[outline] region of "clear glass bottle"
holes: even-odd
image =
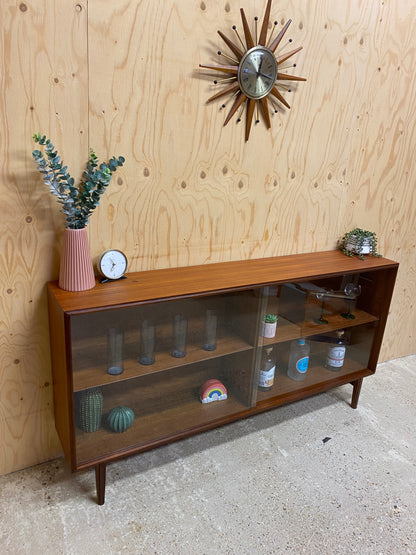
[[[344,334],[344,330],[340,330],[336,332],[337,338],[334,343],[330,344],[328,347],[327,355],[325,365],[326,368],[332,371],[339,371],[342,367],[344,363],[345,356],[346,350]]]
[[[266,347],[263,353],[260,369],[259,376],[258,389],[262,391],[266,391],[271,390],[274,382],[276,364],[272,354],[273,348],[271,347]]]
[[[287,374],[290,378],[294,380],[301,381],[305,379],[309,363],[310,344],[306,342],[304,338],[299,338],[291,342],[290,349],[288,369]]]

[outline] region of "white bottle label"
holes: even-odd
[[[275,370],[275,366],[274,366],[267,371],[260,370],[259,381],[259,387],[270,387],[273,385],[274,379]]]
[[[339,368],[343,366],[346,351],[346,347],[341,345],[336,345],[328,348],[327,361],[327,365],[332,367]]]

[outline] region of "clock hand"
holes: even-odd
[[[261,75],[261,76],[266,78],[270,80],[272,79],[272,76],[267,74],[261,73],[261,72],[257,75]]]
[[[264,58],[262,56],[260,62],[257,72],[257,77],[259,77],[259,75],[262,75],[261,70],[262,65],[263,61]]]

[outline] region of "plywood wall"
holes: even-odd
[[[358,225],[378,232],[382,253],[402,263],[382,353],[384,360],[416,352],[416,317],[412,307],[416,292],[415,163],[415,61],[416,7],[411,0],[366,2],[298,1],[275,1],[270,18],[280,26],[291,17],[291,47],[305,47],[296,57],[295,73],[308,78],[285,95],[292,107],[272,116],[272,129],[268,131],[262,121],[252,129],[250,140],[245,144],[243,126],[234,119],[224,128],[223,123],[231,102],[205,104],[215,90],[213,73],[198,70],[199,63],[218,63],[217,50],[225,47],[217,32],[218,28],[232,37],[232,24],[241,30],[240,7],[244,8],[251,23],[256,15],[262,18],[265,0],[206,0],[198,2],[119,0],[3,0],[0,5],[1,35],[0,84],[0,189],[2,212],[0,223],[0,474],[56,456],[61,451],[54,432],[45,283],[57,277],[63,221],[56,202],[42,184],[31,159],[31,135],[39,130],[51,136],[75,178],[80,175],[91,145],[100,157],[123,154],[126,160],[88,226],[93,257],[109,246],[123,249],[130,259],[130,270],[137,270],[331,249],[345,231]]]

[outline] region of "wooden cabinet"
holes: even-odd
[[[356,407],[363,378],[375,371],[398,267],[398,263],[382,258],[370,258],[365,261],[347,257],[338,251],[325,252],[128,274],[125,280],[96,285],[92,290],[75,293],[60,290],[56,282],[48,283],[48,292],[56,426],[66,457],[73,471],[94,467],[96,472],[98,503],[104,503],[106,463],[140,452],[348,383],[353,385],[352,407]],[[287,376],[290,344],[303,337],[310,347],[309,364],[301,382]],[[267,392],[258,388],[260,366],[265,348],[271,348],[276,365],[273,384]],[[337,334],[342,334],[346,356],[337,368],[326,367],[327,350],[338,341]],[[175,317],[185,322],[186,339],[184,352],[175,357],[173,342]],[[264,316],[270,313],[279,315],[275,337],[263,337]],[[154,340],[154,359],[143,359],[143,342],[149,329]],[[211,388],[213,402],[201,402],[200,389],[209,380],[217,380]],[[128,412],[129,418],[120,417],[121,426],[115,427],[109,417],[119,407]],[[207,317],[211,322],[213,337],[208,347],[206,341]],[[226,391],[227,399],[217,400],[218,382]],[[94,431],[85,426],[85,418],[95,419]],[[94,398],[95,405],[86,405],[85,397]]]

